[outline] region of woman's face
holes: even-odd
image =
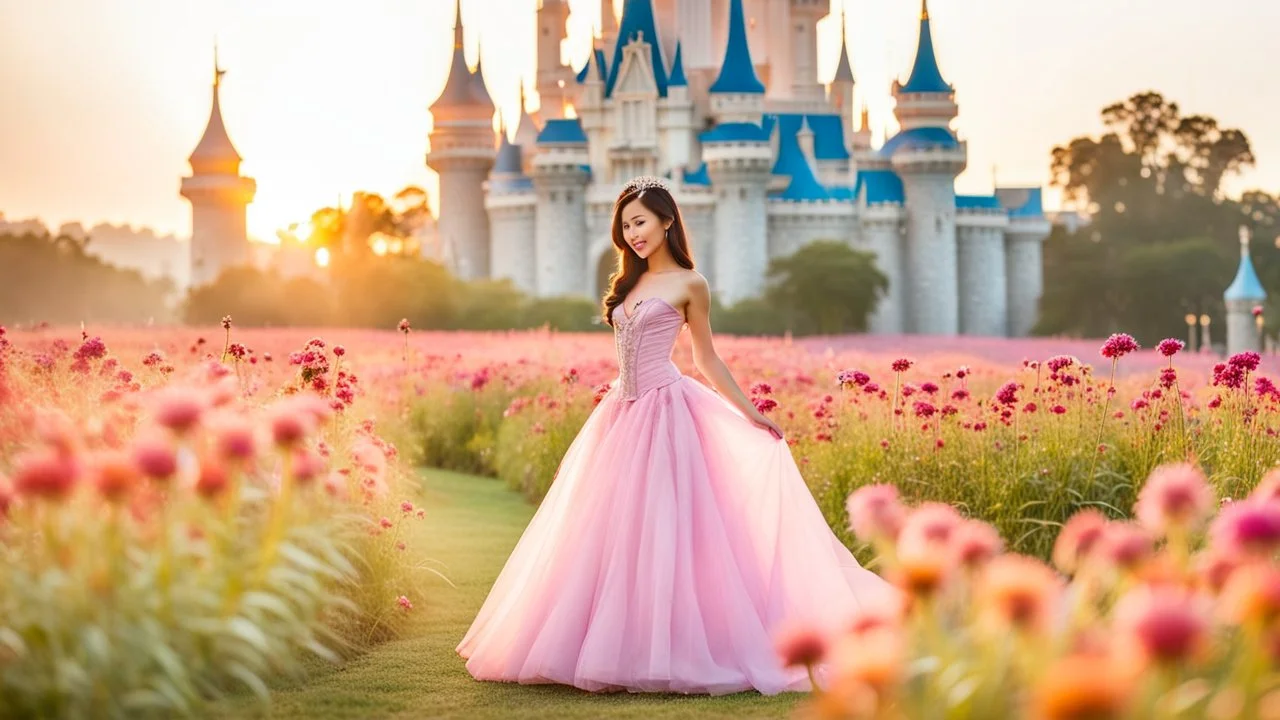
[[[636,198],[624,206],[620,217],[623,238],[641,258],[649,258],[665,241],[666,227],[661,219]]]

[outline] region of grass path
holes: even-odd
[[[405,639],[383,645],[338,667],[317,665],[307,683],[277,687],[268,713],[248,697],[220,704],[214,709],[218,717],[325,718],[684,718],[785,718],[804,696],[793,693],[767,697],[751,692],[714,698],[671,695],[618,693],[594,695],[564,686],[480,683],[470,677],[455,649],[535,509],[496,480],[440,471],[425,471],[422,505],[429,512],[424,545],[456,587],[435,580],[428,600],[415,606],[418,623]]]

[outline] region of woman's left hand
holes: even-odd
[[[761,413],[757,412],[751,419],[754,424],[773,433],[777,439],[784,439],[784,434],[780,427],[773,421]]]

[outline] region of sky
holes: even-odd
[[[391,194],[410,184],[426,187],[434,201],[436,178],[424,165],[431,104],[442,89],[452,50],[453,0],[0,0],[0,211],[9,221],[37,217],[55,228],[63,222],[130,224],[188,236],[191,209],[177,188],[209,116],[215,39],[223,69],[222,108],[229,134],[243,158],[242,173],[257,179],[257,194],[247,213],[250,235],[262,239],[359,189]],[[1262,0],[930,0],[934,40],[943,75],[956,89],[960,113],[953,126],[969,147],[969,168],[957,180],[958,193],[989,194],[994,185],[1049,185],[1049,151],[1077,136],[1101,133],[1100,108],[1150,88],[1161,92],[1188,113],[1207,114],[1248,134],[1258,166],[1227,186],[1232,193],[1253,187],[1280,193],[1280,90],[1268,44],[1280,23],[1280,2]],[[840,6],[847,2],[846,20],[858,102],[868,102],[878,143],[894,127],[890,83],[909,74],[918,32],[919,0],[832,0],[833,14],[819,24],[820,79],[830,79],[838,55]],[[481,52],[490,92],[504,114],[515,116],[522,75],[533,106],[535,0],[463,0],[466,54],[472,66]],[[599,15],[599,0],[573,0],[564,57],[577,68],[585,59]]]

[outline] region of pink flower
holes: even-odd
[[[403,513],[408,514],[414,512],[414,507],[412,503],[404,500],[401,504],[401,509]]]
[[[751,395],[771,395],[773,392],[771,385],[765,382],[757,382],[751,386],[750,391]]]
[[[397,327],[399,331],[407,335],[410,330],[410,324],[407,318],[400,321]]]
[[[1215,498],[1206,478],[1199,468],[1188,463],[1174,463],[1159,466],[1152,471],[1140,493],[1135,508],[1135,514],[1140,524],[1157,535],[1167,532],[1172,526],[1191,531],[1213,514],[1215,507]]]
[[[1231,503],[1225,506],[1211,524],[1209,531],[1212,547],[1237,556],[1249,557],[1270,558],[1280,546],[1280,505],[1250,499]]]
[[[930,403],[923,401],[917,401],[914,405],[914,411],[916,416],[922,418],[928,418],[933,416],[937,409]]]
[[[214,432],[218,451],[224,459],[243,461],[249,460],[256,454],[257,442],[253,426],[239,416],[229,415],[219,419],[215,426]]]
[[[1252,315],[1256,318],[1262,315],[1264,310],[1261,305],[1254,305],[1251,310]]]
[[[821,662],[827,651],[827,644],[824,636],[817,629],[804,625],[792,624],[779,633],[776,639],[776,649],[785,667],[808,666]]]
[[[987,523],[975,520],[964,520],[955,531],[952,548],[956,561],[962,566],[972,569],[979,567],[998,555],[1003,550],[1003,542],[997,530]]]
[[[400,607],[407,612],[412,610],[413,606],[410,600],[406,596],[402,595],[397,598],[397,602]]]
[[[762,413],[767,413],[773,410],[777,407],[777,402],[770,398],[765,398],[757,397],[752,399],[752,401],[757,410]]]
[[[1165,357],[1171,357],[1180,351],[1185,347],[1185,343],[1179,339],[1171,338],[1166,338],[1157,345],[1157,349],[1160,354]]]
[[[197,392],[185,388],[169,387],[157,394],[155,402],[154,415],[156,422],[180,434],[188,432],[199,422],[204,409],[204,401]]]
[[[1116,626],[1121,635],[1128,638],[1150,662],[1174,664],[1190,659],[1201,650],[1207,639],[1209,627],[1208,609],[1202,599],[1190,596],[1186,592],[1169,588],[1142,588],[1125,595],[1117,604],[1114,611]]]
[[[1089,508],[1076,513],[1065,523],[1056,540],[1052,554],[1053,563],[1063,572],[1072,573],[1077,572],[1090,560],[1096,556],[1099,544],[1106,530],[1109,521],[1096,509]]]
[[[951,505],[937,502],[924,502],[908,515],[899,534],[898,543],[903,552],[919,551],[924,552],[944,551],[950,544],[954,533],[963,521],[959,514]]]
[[[1243,371],[1251,372],[1256,371],[1260,363],[1261,357],[1257,352],[1249,351],[1245,351],[1231,356],[1228,360],[1228,365],[1233,368],[1237,368]]]
[[[229,330],[232,326],[232,319],[230,315],[225,315],[221,321],[221,325],[224,330]]]
[[[1131,522],[1113,522],[1108,524],[1101,540],[1100,548],[1102,555],[1114,565],[1125,570],[1134,570],[1153,553],[1153,539],[1141,526]]]
[[[1018,390],[1018,384],[1011,381],[1002,386],[995,396],[996,400],[1003,405],[1010,406],[1014,405],[1017,401],[1016,394]]]
[[[893,540],[897,538],[906,513],[900,502],[897,487],[887,484],[875,484],[861,487],[849,495],[846,504],[850,527],[858,538],[867,541],[878,539]]]
[[[134,462],[144,475],[152,480],[163,481],[172,477],[177,470],[177,456],[171,442],[156,432],[149,432],[135,437],[133,445],[133,454]]]
[[[891,366],[893,371],[898,373],[905,372],[912,367],[913,361],[905,358],[901,358],[894,361]]]
[[[1116,360],[1139,349],[1139,345],[1133,337],[1124,333],[1116,333],[1111,335],[1103,345],[1100,351],[1104,358]]]
[[[26,453],[17,459],[13,482],[16,490],[22,495],[53,500],[61,500],[68,496],[79,478],[79,465],[72,457],[46,449]]]

